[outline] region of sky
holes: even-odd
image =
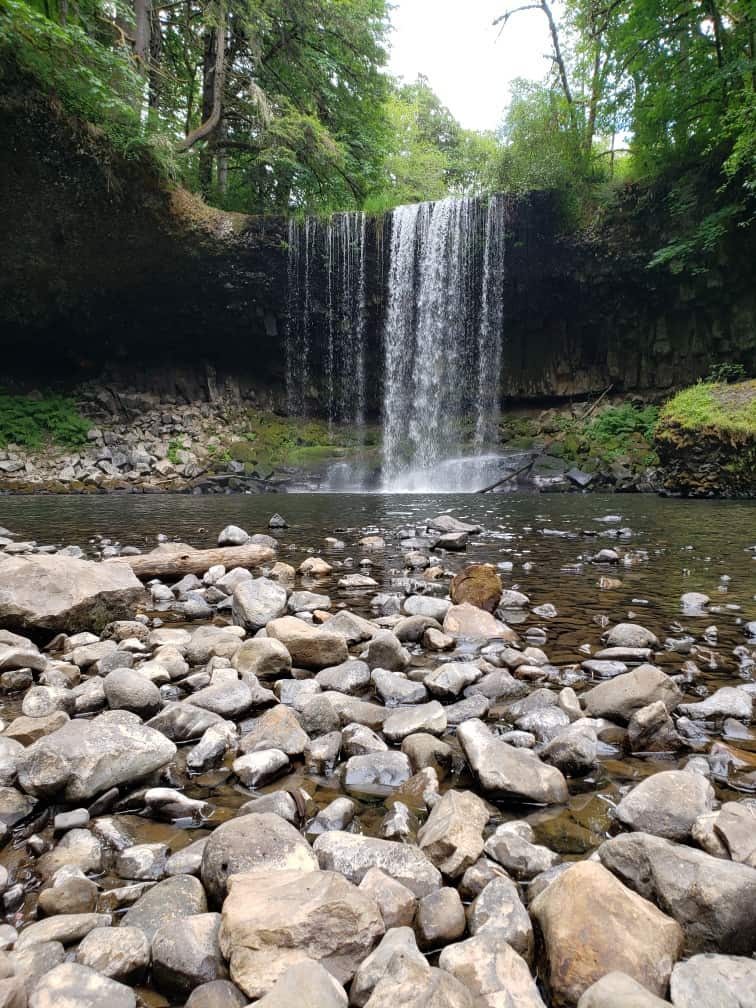
[[[392,41],[389,69],[392,74],[412,82],[420,72],[426,76],[433,90],[464,127],[481,130],[494,129],[498,126],[507,103],[510,82],[518,76],[541,80],[550,65],[546,57],[550,50],[548,26],[544,14],[537,10],[524,11],[513,17],[497,40],[499,27],[492,27],[493,19],[515,4],[513,0],[394,0]]]

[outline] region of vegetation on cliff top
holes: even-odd
[[[715,431],[749,435],[756,438],[756,379],[734,384],[703,382],[679,392],[664,406],[660,418],[660,432],[667,426],[676,426],[686,430]]]

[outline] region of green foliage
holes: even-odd
[[[659,409],[653,405],[640,408],[632,404],[624,404],[606,410],[590,422],[587,431],[588,437],[596,441],[603,441],[611,439],[623,438],[629,435],[638,434],[648,440],[652,439],[659,416]]]
[[[173,465],[179,465],[181,461],[179,453],[187,450],[181,438],[180,438],[170,440],[167,452],[167,457]]]
[[[672,424],[687,429],[712,429],[734,433],[756,435],[756,379],[731,385],[708,382],[701,383],[681,391],[663,407],[660,419],[662,424]]]
[[[708,383],[722,383],[726,384],[744,381],[747,377],[744,365],[740,363],[722,362],[711,366],[709,373],[705,380]]]
[[[653,440],[659,417],[659,409],[654,406],[639,407],[630,402],[618,406],[605,408],[598,416],[584,420],[580,418],[563,419],[557,445],[548,449],[552,454],[555,446],[563,459],[591,469],[596,462],[611,462],[620,458],[626,458],[636,465],[656,465],[657,458],[653,449]]]
[[[48,442],[71,448],[78,448],[86,444],[90,423],[79,414],[74,399],[56,396],[39,399],[29,397],[0,394],[0,447],[12,444],[35,450],[42,448]]]

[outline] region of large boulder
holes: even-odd
[[[17,771],[20,785],[28,793],[38,797],[57,796],[68,802],[87,800],[115,786],[140,780],[171,762],[176,753],[176,746],[162,734],[125,715],[112,713],[102,715],[91,721],[82,720],[70,721],[61,728],[32,744],[19,759]]]
[[[186,997],[196,986],[228,977],[219,946],[220,913],[206,913],[187,917],[162,925],[152,939],[152,979],[158,989],[171,996]]]
[[[714,789],[705,777],[695,772],[683,770],[671,770],[654,774],[640,782],[621,800],[615,810],[616,819],[631,829],[674,840],[683,841],[690,838],[692,828],[697,818],[712,809],[715,801]]]
[[[457,736],[470,766],[477,777],[483,790],[491,794],[545,804],[566,802],[568,796],[567,783],[559,770],[542,762],[536,754],[529,750],[512,746],[496,737],[480,719],[471,719],[458,727]]]
[[[756,1004],[756,962],[753,958],[707,954],[700,954],[676,965],[671,977],[671,995],[675,1008],[742,1008]]]
[[[379,868],[389,876],[402,884],[416,896],[421,898],[441,887],[442,882],[440,873],[420,849],[414,846],[341,831],[332,831],[323,834],[315,840],[313,847],[322,869],[339,872],[354,884],[359,884],[371,868]]]
[[[655,666],[645,664],[596,686],[582,695],[581,699],[587,714],[592,717],[603,717],[623,723],[627,723],[635,712],[657,701],[663,701],[668,711],[673,710],[681,700],[682,696],[680,689],[672,679]]]
[[[110,621],[130,618],[136,605],[147,601],[147,593],[127,563],[97,563],[59,555],[40,554],[17,556],[4,555],[0,556],[0,627],[15,629],[73,633],[88,630],[100,631]]]
[[[501,639],[511,642],[517,641],[517,634],[505,624],[494,618],[492,614],[467,602],[456,605],[452,605],[445,614],[443,622],[443,632],[456,637],[464,637],[476,639]]]
[[[450,594],[452,602],[456,605],[467,603],[493,613],[499,604],[502,592],[502,582],[494,566],[490,564],[472,564],[453,577],[450,584]]]
[[[193,876],[180,874],[159,882],[142,895],[127,911],[122,921],[122,926],[140,929],[150,942],[161,927],[170,923],[175,923],[193,915],[204,914],[207,910],[206,896],[201,882]]]
[[[318,860],[307,842],[296,829],[279,815],[272,813],[252,813],[227,821],[214,830],[204,848],[201,869],[201,877],[211,903],[218,906],[222,903],[230,875],[257,870],[269,872],[273,870],[312,871],[318,867]]]
[[[531,906],[531,913],[539,925],[544,941],[543,961],[544,972],[554,1008],[574,1008],[585,990],[607,973],[617,970],[624,972],[660,997],[666,992],[672,968],[682,952],[683,936],[679,925],[655,906],[626,887],[601,865],[590,861],[581,861],[565,871],[535,898]]]
[[[253,999],[262,997],[290,967],[309,959],[319,962],[343,984],[351,980],[358,966],[371,951],[384,932],[384,925],[376,901],[334,871],[256,871],[235,875],[229,880],[228,895],[223,905],[220,941],[223,954],[229,960],[232,979],[246,995]]]
[[[607,974],[586,990],[579,1000],[578,1008],[668,1008],[670,1003],[657,997],[631,977],[619,971],[615,971]]]
[[[40,978],[34,987],[28,1002],[29,1008],[102,1008],[106,1005],[110,1008],[135,1008],[136,998],[133,990],[125,985],[103,976],[88,967],[72,962],[67,962],[55,967]]]
[[[439,958],[439,967],[457,978],[475,995],[481,998],[481,1008],[545,1008],[526,961],[507,943],[505,933],[495,927],[483,930],[468,940],[450,945],[443,949]]]
[[[331,632],[327,629],[318,629],[310,626],[302,620],[290,615],[271,620],[266,626],[267,637],[280,641],[288,651],[295,666],[318,670],[343,663],[349,658],[346,640],[341,634]]]
[[[347,1008],[348,1000],[343,988],[321,964],[310,960],[304,960],[287,969],[266,995],[255,1003],[256,1008],[331,1008]]]
[[[684,932],[686,955],[701,952],[719,952],[733,954],[750,954],[756,946],[756,868],[715,857],[698,850],[643,833],[632,833],[611,838],[600,846],[598,852],[602,864],[643,897],[652,900],[666,913],[678,921]]]
[[[426,822],[418,834],[418,842],[421,849],[442,873],[451,878],[458,878],[479,858],[483,850],[483,830],[489,820],[489,811],[484,801],[471,792],[448,790],[434,806]]]
[[[247,579],[238,584],[233,591],[232,612],[234,623],[248,630],[256,631],[266,626],[268,622],[285,614],[287,605],[287,594],[285,588],[269,578],[262,577]]]

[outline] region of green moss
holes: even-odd
[[[79,414],[76,403],[73,399],[57,396],[37,398],[0,394],[0,446],[14,444],[37,451],[49,443],[72,448],[82,447],[86,442],[91,424]]]
[[[706,429],[756,435],[756,379],[735,384],[700,383],[680,392],[664,406],[661,415],[662,424],[672,424],[688,430],[697,429]]]

